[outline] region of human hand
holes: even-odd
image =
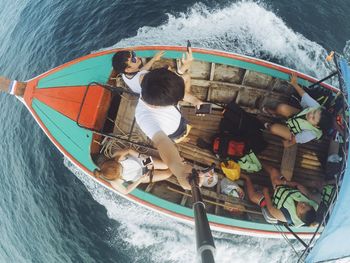
[[[189,182],[189,179],[192,174],[192,172],[193,166],[187,163],[184,166],[183,174],[182,175],[178,180],[182,188],[186,190],[191,190],[191,186]]]
[[[291,74],[290,83],[292,86],[297,86],[298,85],[297,80],[297,74],[294,72]]]
[[[182,63],[181,67],[180,72],[184,73],[189,70],[190,67],[192,63],[193,59],[192,51],[191,47],[189,47],[187,52],[184,54],[183,55],[181,61],[181,65]]]
[[[158,51],[160,52],[156,53],[154,57],[153,57],[155,61],[161,60],[160,59],[165,53],[165,51]]]
[[[285,148],[290,147],[295,144],[296,144],[295,137],[293,136],[291,140],[283,140],[283,145]]]
[[[291,187],[297,187],[299,184],[300,183],[285,180],[283,180],[283,184]]]

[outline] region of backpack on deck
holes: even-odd
[[[264,139],[262,135],[262,131],[264,127],[263,123],[253,115],[244,111],[239,105],[232,101],[226,107],[224,112],[224,116],[220,123],[220,132],[225,134],[229,134],[238,141],[244,142],[245,146],[245,153],[247,153],[251,150],[257,154],[264,150],[267,146],[267,143]]]
[[[213,137],[212,144],[212,152],[216,155],[221,159],[225,159],[229,158],[234,159],[238,157],[238,158],[244,156],[246,152],[246,146],[244,141],[238,141],[236,137],[229,134],[221,133],[223,134],[218,134]]]
[[[266,148],[267,144],[262,135],[262,131],[264,128],[263,124],[253,115],[246,112],[232,100],[225,108],[222,119],[221,119],[219,128],[220,130],[218,134],[214,135],[210,143],[206,142],[202,139],[198,137],[197,144],[198,146],[205,149],[209,149],[222,160],[229,159],[238,160],[252,150],[257,154]]]

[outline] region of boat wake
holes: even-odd
[[[215,49],[239,53],[268,60],[306,73],[316,77],[324,77],[330,70],[330,66],[324,62],[327,52],[323,47],[318,44],[307,39],[302,35],[294,31],[286,25],[287,24],[264,4],[251,1],[244,1],[232,4],[222,9],[218,9],[210,10],[202,4],[196,4],[185,13],[181,13],[177,15],[168,14],[168,21],[160,26],[154,27],[145,26],[139,29],[136,36],[130,38],[124,39],[112,47],[123,47],[141,45],[185,45],[188,39],[192,41],[192,46]]]

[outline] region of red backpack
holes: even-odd
[[[212,142],[212,149],[213,153],[219,157],[220,159],[235,158],[239,157],[237,158],[243,157],[246,153],[246,146],[244,142],[245,141],[240,141],[233,137],[228,134],[217,134],[219,135],[214,136]]]

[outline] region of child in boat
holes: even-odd
[[[246,184],[246,187],[250,201],[258,205],[263,208],[267,208],[268,212],[278,221],[285,222],[292,226],[299,227],[305,225],[307,226],[313,224],[316,220],[316,212],[318,205],[315,201],[311,199],[311,195],[306,188],[298,183],[285,180],[283,178],[278,170],[270,166],[264,165],[264,169],[269,173],[274,190],[273,198],[270,197],[268,188],[264,188],[262,193],[255,190],[251,180],[247,175],[241,173],[241,178],[245,180]]]
[[[106,161],[102,164],[100,170],[95,170],[93,175],[97,178],[101,178],[110,182],[113,188],[123,194],[128,194],[133,190],[141,183],[147,183],[160,181],[169,178],[172,174],[166,165],[158,158],[153,158],[153,163],[146,166],[143,165],[142,161],[149,158],[144,158],[136,151],[132,149],[125,149],[114,153],[113,158]],[[125,182],[133,182],[127,186],[124,185]]]
[[[305,143],[315,139],[320,139],[323,133],[327,131],[332,125],[332,115],[326,110],[297,84],[297,77],[294,72],[291,77],[291,84],[301,97],[301,104],[303,111],[289,105],[281,103],[277,106],[275,110],[264,108],[264,111],[271,114],[276,114],[288,118],[285,125],[275,123],[273,124],[266,123],[265,126],[271,133],[279,136],[284,139],[284,145],[288,147],[296,143]]]

